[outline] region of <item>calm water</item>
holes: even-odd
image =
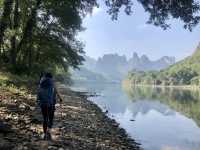
[[[126,87],[122,88],[120,84],[89,84],[77,83],[72,87],[77,90],[93,92],[96,92],[101,95],[97,97],[92,97],[89,99],[97,104],[104,110],[108,110],[110,114],[107,114],[121,124],[119,125],[124,128],[137,142],[141,143],[144,150],[200,150],[200,92],[193,92],[189,91],[165,88],[157,88],[137,87],[131,89]]]

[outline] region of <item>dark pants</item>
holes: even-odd
[[[43,130],[45,134],[47,131],[47,127],[50,128],[52,128],[54,115],[55,107],[54,105],[49,106],[48,104],[42,104],[41,107],[43,118]]]

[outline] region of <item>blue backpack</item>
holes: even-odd
[[[42,104],[46,104],[50,105],[54,104],[54,89],[52,79],[48,78],[44,78],[39,85],[37,96],[37,98],[39,102],[40,106]]]

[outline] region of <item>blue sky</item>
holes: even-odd
[[[183,23],[178,20],[170,20],[171,25],[171,29],[166,30],[162,30],[161,28],[146,24],[145,23],[148,19],[148,14],[145,12],[140,4],[135,3],[133,9],[133,13],[131,16],[127,16],[122,10],[117,21],[112,21],[109,16],[106,12],[106,7],[101,5],[100,8],[95,8],[92,15],[85,18],[83,22],[83,26],[87,28],[85,31],[80,33],[79,37],[85,44],[85,49],[86,55],[97,58],[105,54],[112,53],[117,53],[120,55],[125,55],[129,58],[132,56],[133,52],[137,52],[140,56],[145,53],[150,59],[154,60],[159,58],[163,56],[175,56],[177,60],[180,60],[187,56],[191,55],[200,41],[200,25],[193,29],[193,32],[183,29]]]

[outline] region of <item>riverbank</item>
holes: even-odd
[[[175,89],[190,90],[200,90],[200,86],[192,85],[149,85],[140,84],[136,85],[131,86],[133,87],[135,86],[138,87],[136,86],[142,87],[146,87],[161,88],[171,88]]]
[[[35,95],[30,94],[19,91],[12,91],[4,88],[0,88],[0,149],[2,150],[6,149],[27,150],[31,149],[35,150],[44,149],[56,150],[57,149],[61,150],[65,149],[70,150],[92,150],[97,149],[104,150],[102,149],[121,150],[129,150],[139,149],[138,145],[135,141],[128,137],[124,129],[121,129],[117,123],[113,120],[107,117],[101,110],[98,106],[87,100],[87,96],[83,93],[71,91],[71,90],[61,86],[60,85],[59,90],[61,94],[64,99],[64,103],[56,105],[55,122],[54,127],[51,132],[52,136],[52,141],[46,141],[42,140],[42,117],[39,110],[36,106],[35,99]]]
[[[195,90],[193,91],[197,90],[200,90],[200,86],[194,85],[159,85],[153,84],[155,85],[151,84],[131,84],[130,81],[126,80],[123,80],[122,82],[122,86],[125,87],[133,88],[134,87],[144,87],[159,88],[171,88],[175,89],[190,90]]]

